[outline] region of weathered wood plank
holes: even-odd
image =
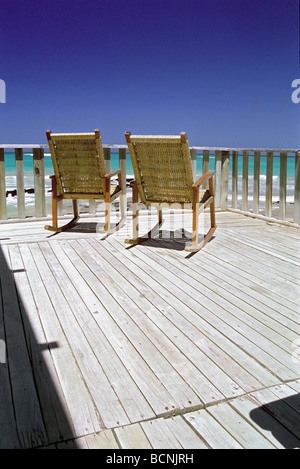
[[[112,431],[112,430],[107,429],[109,430],[104,430],[98,433],[91,434],[86,436],[85,439],[88,449],[119,449],[119,446],[116,440]]]
[[[91,312],[94,311],[96,319],[103,332],[111,344],[142,392],[154,411],[158,415],[167,411],[175,410],[178,405],[162,383],[157,377],[149,365],[133,346],[126,336],[123,331],[123,322],[120,327],[116,324],[115,319],[116,312],[120,312],[121,316],[124,312],[102,284],[99,281],[78,254],[66,243],[62,245],[69,258],[80,272],[83,279],[87,282],[90,287],[89,295],[85,297],[85,301]],[[80,283],[77,286],[79,292],[83,289]],[[109,315],[113,311],[113,318]],[[156,359],[153,356],[151,362]]]
[[[298,439],[272,415],[252,396],[246,396],[232,401],[230,405],[246,420],[255,427],[258,432],[263,434],[275,447],[280,449],[285,448],[290,449],[299,447],[299,439]]]
[[[206,409],[201,409],[201,410],[189,413],[183,416],[203,439],[209,448],[216,449],[241,449],[242,447],[240,443],[227,431],[225,422],[219,423]]]
[[[288,279],[289,277],[291,281],[299,280],[299,262],[295,259],[286,259],[286,257],[276,250],[272,250],[271,246],[263,244],[258,238],[255,242],[250,237],[232,230],[231,231],[227,230],[224,234],[224,239],[230,237],[233,243],[238,240],[238,243],[247,255],[250,252],[254,252],[256,257],[262,258],[260,264],[266,266],[264,267],[270,266],[271,268],[279,270],[278,275],[284,275]]]
[[[273,293],[274,298],[276,294],[279,303],[281,302],[281,298],[287,298],[289,302],[289,307],[291,310],[289,318],[294,321],[299,322],[299,315],[293,314],[292,310],[297,311],[297,303],[294,291],[297,286],[282,275],[278,274],[276,284],[273,277],[277,275],[269,265],[266,270],[259,261],[255,261],[254,257],[245,255],[245,250],[240,245],[229,240],[228,241],[223,238],[223,242],[220,243],[215,239],[216,246],[221,247],[222,251],[217,258],[226,263],[230,269],[232,265],[234,270],[240,271],[242,275],[254,280],[259,285],[257,286],[263,285]],[[210,250],[208,248],[206,253],[212,255]],[[255,276],[253,274],[253,269],[256,269]]]
[[[178,282],[175,277],[173,283],[169,282],[173,277],[170,268],[163,270],[161,266],[157,263],[151,262],[148,257],[136,252],[133,260],[135,266],[131,268],[136,272],[137,276],[152,286],[152,289],[157,292],[167,300],[169,305],[173,306],[174,310],[173,312],[168,305],[164,306],[163,311],[177,326],[182,331],[191,339],[193,343],[201,343],[201,348],[204,352],[208,346],[207,354],[210,358],[209,360],[204,356],[200,356],[196,359],[195,352],[190,351],[195,364],[201,363],[201,371],[210,379],[215,376],[215,383],[222,383],[221,391],[225,394],[229,392],[230,386],[228,381],[216,367],[212,360],[213,359],[223,368],[231,368],[231,374],[236,365],[232,360],[231,362],[223,351],[223,362],[222,359],[222,352],[218,349],[218,345],[233,356],[237,353],[232,342],[232,328],[227,329],[231,332],[226,334],[230,340],[228,342],[224,337],[224,331],[223,322],[220,327],[223,334],[218,334],[215,327],[210,326],[210,317],[214,319],[214,315],[210,316],[209,309],[214,303],[206,302],[207,298],[203,297],[199,298],[199,293],[190,296],[186,294],[187,285],[183,282],[184,288],[178,288]],[[254,372],[255,377],[261,376],[265,380],[267,376],[265,368],[252,363],[252,367],[256,368]],[[239,351],[239,360],[246,369],[251,369],[249,358],[245,356]],[[214,352],[209,352],[209,341],[203,337],[202,332],[218,344]],[[246,379],[245,373],[241,369],[232,374],[236,375],[246,386],[245,378]],[[127,256],[126,265],[130,265],[130,256]],[[269,374],[270,383],[274,384],[273,377]],[[170,331],[170,324],[162,329]],[[233,384],[236,393],[238,389],[237,384]],[[177,313],[176,315],[176,310],[184,316],[185,320]],[[249,381],[250,376],[248,376],[248,387],[253,379]],[[188,346],[184,345],[185,350],[189,350]],[[139,255],[140,261],[135,258]],[[116,244],[112,239],[110,243]],[[257,353],[260,357],[261,350]],[[178,333],[173,336],[179,337]],[[178,340],[179,345],[182,339]],[[160,280],[160,285],[156,282]],[[199,310],[202,314],[197,314]],[[147,279],[150,275],[151,280]],[[141,286],[138,287],[142,291]],[[151,298],[151,302],[155,301]]]
[[[265,350],[272,350],[272,354],[264,357],[264,363],[261,362],[262,354],[259,360],[263,365],[270,364],[269,369],[275,372],[276,368],[282,375],[283,379],[293,379],[297,370],[296,364],[290,363],[290,354],[286,352],[256,330],[256,326],[262,328],[258,322],[255,322],[255,328],[251,327],[252,317],[243,311],[246,307],[251,308],[251,306],[241,302],[237,297],[231,298],[229,293],[224,289],[215,286],[210,290],[210,283],[205,284],[201,278],[199,282],[194,281],[175,265],[170,264],[170,262],[164,261],[164,267],[165,277],[174,278],[173,282],[176,286],[174,294],[182,297],[189,292],[189,295],[186,300],[190,302],[196,297],[201,304],[211,311],[222,320],[222,327],[224,321],[231,325],[231,327],[237,331],[242,330],[252,344],[251,349],[252,354],[255,347],[259,345],[260,355]],[[141,246],[136,251],[141,250],[148,263],[155,263],[157,271],[157,256],[154,252],[149,250],[145,251],[145,246]],[[216,292],[213,303],[210,299]],[[250,324],[244,323],[245,319],[250,320]],[[184,291],[177,285],[184,285]],[[243,322],[239,317],[243,315]],[[226,315],[224,317],[224,311],[226,311]],[[160,266],[162,265],[162,261],[160,261]]]
[[[173,365],[177,371],[198,395],[199,390],[201,399],[207,394],[210,400],[223,397],[209,382],[202,374],[198,368],[197,363],[201,363],[201,368],[205,367],[204,363],[205,357],[197,350],[192,341],[187,340],[186,335],[181,332],[182,324],[176,326],[164,317],[166,308],[171,312],[170,304],[166,303],[162,298],[160,291],[158,290],[159,295],[155,294],[148,282],[146,283],[142,272],[134,265],[129,270],[130,261],[126,258],[126,265],[120,262],[117,257],[111,256],[110,253],[101,247],[100,243],[91,243],[99,253],[101,259],[101,263],[105,262],[104,259],[111,263],[111,268],[116,270],[115,277],[118,283],[143,310],[147,311],[147,316],[137,314],[133,316],[143,329],[150,336],[157,347]],[[202,400],[194,396],[194,400],[190,402],[190,406],[202,404]],[[182,346],[186,350],[185,357],[180,350]],[[110,265],[105,263],[105,270],[110,271]],[[180,385],[180,381],[175,380],[173,387]],[[193,356],[193,362],[188,358]],[[199,330],[194,332],[199,335]],[[174,309],[173,314],[177,314]],[[132,308],[130,313],[133,314]],[[152,324],[149,319],[154,323]]]
[[[79,246],[81,241],[72,243],[74,249],[88,264],[93,273],[109,291],[111,296],[110,301],[114,306],[114,319],[119,325],[128,338],[134,345],[137,349],[141,351],[145,360],[160,380],[164,376],[164,386],[173,397],[175,403],[181,407],[185,407],[189,403],[201,404],[201,402],[187,384],[165,358],[158,347],[155,347],[153,343],[148,339],[146,327],[140,327],[139,319],[142,315],[142,311],[138,305],[121,289],[115,277],[109,275],[108,266],[103,265],[103,260],[98,264],[98,256],[93,256],[92,252]],[[121,307],[127,311],[130,311],[130,315],[124,313],[121,309]]]
[[[94,405],[98,410],[100,418],[105,427],[113,427],[122,424],[124,425],[129,422],[128,418],[102,368],[85,336],[85,329],[81,329],[76,318],[73,313],[65,298],[58,282],[56,282],[55,273],[50,270],[49,266],[50,258],[46,261],[39,247],[34,244],[30,244],[30,250],[35,262],[39,267],[40,274],[47,287],[47,292],[50,298],[63,330],[68,330],[68,342],[71,348],[86,385],[93,400]],[[111,405],[107,406],[108,401]]]
[[[153,418],[155,414],[132,379],[121,361],[118,357],[106,338],[94,317],[96,313],[92,314],[89,310],[83,299],[90,295],[89,287],[86,288],[84,293],[81,297],[77,292],[79,284],[84,285],[81,276],[71,263],[57,242],[53,251],[47,243],[40,243],[40,247],[47,261],[59,284],[64,285],[64,294],[67,300],[72,307],[74,318],[79,324],[83,331],[94,353],[100,362],[104,372],[110,381],[112,388],[111,396],[116,393],[130,421],[137,421],[144,418]],[[112,403],[113,401],[109,395],[108,401]],[[118,418],[119,424],[122,422]],[[96,314],[100,314],[99,310]]]
[[[252,297],[259,299],[262,303],[269,305],[272,309],[271,314],[271,318],[276,319],[275,330],[279,327],[285,326],[294,331],[297,326],[297,323],[293,321],[293,311],[297,311],[298,306],[285,298],[279,296],[275,285],[267,282],[259,282],[245,271],[232,265],[226,265],[223,261],[212,256],[208,253],[204,253],[204,257],[206,262],[206,268],[214,271],[218,275],[223,275],[223,278],[227,278],[229,282],[233,280],[238,288],[237,291],[241,290],[248,293]],[[290,336],[289,330],[285,332]],[[199,264],[198,259],[195,264]],[[284,334],[282,329],[279,331]],[[264,307],[263,310],[265,312]]]
[[[226,430],[241,444],[244,449],[273,449],[276,447],[260,433],[247,421],[227,403],[222,403],[208,408],[207,411],[218,421],[220,425],[226,425]]]
[[[34,262],[28,246],[23,244],[20,249],[30,285],[34,295],[35,301],[39,311],[40,318],[46,337],[48,343],[57,343],[57,347],[51,349],[52,358],[64,393],[74,428],[75,436],[99,431],[101,428],[95,408],[73,355],[65,334],[61,326],[52,304],[42,277],[39,272]]]
[[[68,408],[56,372],[51,355],[51,350],[59,345],[55,342],[48,344],[44,332],[32,292],[18,247],[16,246],[10,246],[9,251],[11,259],[11,265],[14,272],[14,279],[17,290],[26,340],[31,364],[37,388],[37,391],[41,405],[41,410],[47,433],[49,442],[56,442],[60,440],[72,439],[74,436],[74,430],[72,426]]]
[[[203,441],[191,428],[186,422],[182,416],[177,416],[171,418],[165,419],[165,421],[168,431],[173,437],[175,439],[180,443],[183,448],[188,449],[207,449],[207,445]]]
[[[27,349],[29,371],[33,377],[47,437],[46,443],[33,441],[30,446],[69,448],[165,448],[297,447],[299,411],[296,396],[299,391],[299,366],[292,362],[292,344],[299,327],[299,286],[298,231],[287,227],[276,227],[232,213],[217,212],[218,229],[214,239],[201,251],[188,259],[182,249],[185,240],[169,239],[182,225],[190,231],[191,219],[190,213],[173,217],[165,213],[166,221],[160,237],[128,250],[122,241],[131,227],[131,218],[118,234],[101,241],[97,234],[78,229],[50,238],[44,239],[43,223],[4,224],[1,236],[10,238],[4,248],[15,281],[0,300],[0,339],[5,336],[6,324],[1,328],[1,306],[9,307],[15,300],[9,298],[10,292],[14,291],[23,325],[19,330]],[[6,410],[12,413],[9,376],[6,371],[6,390],[2,387],[0,391],[7,404]],[[106,407],[122,406],[128,420],[116,420],[116,412]],[[141,230],[154,221],[154,217],[141,216]],[[7,445],[15,446],[16,436],[12,419],[11,440],[6,436]],[[106,383],[104,400],[96,394],[102,383]],[[2,272],[0,294],[9,283]],[[112,429],[104,430],[103,415]],[[61,402],[55,406],[55,397]],[[21,240],[17,247],[14,240]]]
[[[281,314],[277,314],[278,305],[275,301],[271,301],[266,298],[257,291],[253,292],[246,287],[246,282],[240,282],[238,276],[234,277],[231,273],[227,274],[227,269],[223,269],[222,266],[215,267],[214,262],[206,261],[203,270],[204,277],[209,281],[211,288],[215,290],[219,286],[223,288],[226,293],[219,293],[227,299],[231,299],[231,294],[238,297],[236,304],[240,307],[241,311],[247,312],[251,316],[252,320],[248,321],[255,329],[259,328],[255,320],[265,325],[259,329],[262,334],[266,335],[276,343],[279,341],[282,348],[290,352],[290,340],[295,340],[298,334],[295,329],[296,323],[286,321],[290,329],[284,327],[284,319]],[[195,272],[190,269],[184,269],[192,278],[199,279],[195,268]],[[281,336],[286,337],[286,341],[277,336],[274,332]],[[245,317],[240,315],[240,318]]]
[[[9,358],[9,369],[16,422],[19,439],[20,444],[22,448],[29,448],[33,445],[39,446],[48,443],[48,439],[45,430],[38,398],[27,349],[17,295],[11,270],[8,249],[3,246],[0,258],[0,272],[5,328],[5,335],[7,351]]]
[[[267,412],[270,412],[272,416],[292,433],[298,440],[298,446],[300,442],[300,428],[299,424],[300,420],[299,407],[299,395],[287,387],[289,386],[283,386],[276,389],[264,389],[250,394],[252,395]]]
[[[13,402],[13,397],[11,393],[10,377],[9,372],[5,330],[4,319],[3,301],[1,287],[0,290],[0,384],[1,382],[0,391],[0,449],[16,449],[20,448],[17,430],[17,424],[14,413]],[[0,256],[2,256],[2,252],[0,250]]]
[[[116,429],[115,432],[119,442],[122,449],[151,449],[152,447],[143,430],[140,423],[134,424],[119,428]]]
[[[155,449],[166,449],[164,448],[173,449],[182,449],[183,447],[181,443],[174,436],[169,430],[167,425],[165,419],[160,418],[160,419],[143,422],[140,423],[151,445]]]

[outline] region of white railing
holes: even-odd
[[[300,149],[294,149],[223,148],[217,147],[191,147],[194,174],[213,170],[215,174],[214,181],[216,208],[222,210],[238,211],[251,216],[270,218],[295,225],[300,225]],[[33,216],[38,218],[47,216],[50,211],[46,202],[46,191],[44,153],[48,145],[0,145],[0,220],[6,220],[10,217],[7,210],[7,194],[5,164],[5,152],[14,150],[16,174],[16,191],[17,211],[15,218],[22,219],[26,218],[23,151],[32,149],[33,161],[33,175],[35,203]],[[126,189],[126,145],[104,145],[104,152],[106,171],[110,171],[111,161],[111,150],[118,151],[119,159],[119,166],[122,171],[123,185]],[[96,201],[90,200],[88,209],[89,213],[96,213]],[[293,179],[288,178],[288,163],[292,165]],[[274,173],[274,161],[279,161],[277,174]],[[125,188],[122,203],[127,204]],[[63,214],[63,207],[61,203],[60,214]],[[275,179],[278,185],[275,189]],[[276,199],[274,204],[274,194]]]
[[[238,211],[251,216],[277,219],[283,222],[291,222],[296,225],[300,225],[300,149],[272,149],[250,148],[219,148],[193,147],[197,151],[201,151],[203,155],[203,171],[208,169],[210,155],[214,156],[215,188],[216,207],[225,210]],[[274,173],[274,161],[278,162],[278,171]],[[288,161],[293,175],[288,177]],[[239,162],[242,167],[240,172],[238,168]],[[265,164],[262,169],[262,160]],[[275,188],[275,179],[278,184]],[[252,165],[250,169],[250,157]],[[250,181],[252,186],[250,191]]]

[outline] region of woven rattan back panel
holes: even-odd
[[[133,135],[128,149],[131,150],[133,167],[139,190],[142,202],[146,203],[153,202],[165,202],[170,203],[179,202],[183,203],[192,201],[192,191],[191,187],[193,183],[192,167],[191,162],[188,144],[181,142],[179,136],[176,142],[161,138],[157,141],[153,138],[148,141],[136,141]]]
[[[81,138],[59,137],[55,138],[55,133],[52,136],[52,150],[51,152],[53,164],[58,183],[59,191],[65,194],[81,194],[92,195],[104,193],[104,182],[103,178],[105,173],[102,146],[98,144],[95,139],[95,135],[91,138]]]

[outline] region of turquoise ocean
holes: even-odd
[[[8,216],[16,216],[17,199],[16,196],[12,196],[9,192],[16,189],[16,176],[15,157],[14,152],[9,151],[5,151],[5,168],[7,199],[7,204]],[[34,188],[33,168],[33,156],[32,152],[24,152],[23,156],[24,162],[24,181],[25,189],[30,189]],[[288,155],[287,164],[287,203],[293,203],[295,167],[295,160],[293,155]],[[279,155],[274,155],[273,162],[273,202],[279,201],[279,185],[280,159]],[[51,204],[50,182],[49,175],[53,174],[53,167],[50,153],[45,153],[45,172],[46,196],[47,206]],[[266,156],[261,154],[260,198],[263,202],[265,193],[266,171]],[[34,205],[34,193],[25,193],[25,199],[26,211],[29,215],[33,215]],[[249,198],[251,199],[253,184],[253,177],[254,157],[249,154]],[[241,194],[242,180],[242,172],[243,156],[239,153],[238,162],[238,171],[239,175],[238,182],[238,188],[239,194]],[[119,161],[118,152],[111,151],[111,170],[119,168]],[[126,157],[126,173],[129,178],[133,176],[133,170],[129,154],[127,152]],[[202,174],[202,154],[197,152],[197,176]],[[211,154],[209,162],[209,170],[214,171],[215,158]],[[229,197],[230,199],[231,182],[231,177],[229,180]],[[231,171],[232,162],[230,157],[230,175]]]

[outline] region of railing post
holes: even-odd
[[[103,148],[104,160],[104,162],[105,172],[108,173],[110,172],[111,164],[111,150],[112,149],[104,147],[106,148]]]
[[[41,148],[34,148],[33,151],[34,182],[35,200],[35,217],[42,217],[46,215],[45,200],[45,179],[44,156],[44,150]]]
[[[238,151],[234,150],[232,153],[232,200],[231,204],[232,208],[236,209],[237,207],[237,203],[238,183]]]
[[[215,182],[214,186],[215,196],[215,204],[216,208],[220,208],[221,206],[221,192],[222,162],[222,152],[219,150],[215,150]]]
[[[6,195],[6,191],[5,172],[5,168],[4,149],[0,147],[0,219],[7,219]]]
[[[121,216],[124,217],[126,216],[127,207],[127,203],[126,182],[126,148],[119,148],[119,167],[121,170],[122,191],[122,194],[120,198],[120,208]]]
[[[273,183],[273,152],[269,151],[266,156],[267,160],[266,171],[266,183],[265,204],[265,215],[269,217],[273,216],[272,215],[272,205]]]
[[[280,155],[280,184],[279,205],[279,215],[280,219],[284,221],[286,218],[286,196],[287,174],[287,152],[281,152]]]
[[[23,219],[21,218],[25,218],[25,200],[24,181],[24,177],[23,154],[23,149],[21,148],[15,148],[16,173],[17,193],[18,214],[18,218]]]
[[[209,150],[203,150],[203,154],[202,169],[202,174],[204,174],[209,171],[209,154],[210,154]],[[208,189],[208,181],[206,181],[203,186],[204,189]]]
[[[192,164],[192,169],[194,180],[195,182],[196,178],[196,173],[197,157],[197,150],[195,149],[190,149],[190,152]]]
[[[227,208],[228,191],[229,169],[229,158],[230,152],[228,151],[222,151],[222,158],[221,179],[221,201],[220,199],[221,210],[226,210]]]
[[[96,212],[96,200],[94,199],[89,199],[89,214],[95,214]]]
[[[247,212],[248,208],[248,178],[249,158],[249,151],[243,151],[243,162],[242,183],[242,210]]]
[[[294,222],[298,224],[300,224],[300,151],[299,151],[295,153],[295,180],[294,185],[295,183],[294,190]]]
[[[260,184],[260,158],[261,152],[259,151],[254,151],[254,170],[253,191],[253,213],[258,214],[259,212],[259,204]]]

